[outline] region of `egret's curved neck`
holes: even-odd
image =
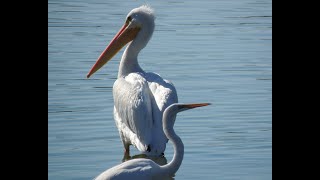
[[[166,174],[170,176],[177,172],[182,162],[184,154],[184,146],[182,140],[178,137],[180,136],[176,135],[174,130],[173,129],[173,121],[166,119],[173,118],[173,115],[166,116],[168,115],[164,114],[164,117],[168,117],[164,119],[164,132],[169,140],[173,143],[174,153],[174,155],[172,161],[165,165],[160,167],[163,174]]]
[[[138,57],[139,52],[146,46],[152,36],[154,29],[154,24],[153,23],[149,24],[148,24],[141,28],[141,29],[137,35],[133,40],[133,41],[129,43],[122,56],[120,63],[118,77],[124,77],[133,72],[144,72],[140,66],[139,66],[137,57]]]

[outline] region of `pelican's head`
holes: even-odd
[[[87,79],[88,78],[105,64],[124,46],[133,40],[135,51],[139,52],[143,48],[144,48],[150,39],[154,30],[154,22],[155,18],[154,13],[152,8],[146,5],[143,5],[134,9],[127,15],[125,23],[110,43],[102,53],[87,75]]]

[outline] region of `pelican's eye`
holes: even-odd
[[[132,18],[130,15],[127,19],[127,22],[131,22]]]

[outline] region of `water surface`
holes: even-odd
[[[174,128],[185,144],[185,154],[183,162],[175,177],[178,180],[197,179],[238,180],[270,180],[272,175],[272,53],[272,12],[270,0],[255,0],[151,1],[109,1],[86,1],[82,0],[72,1],[48,0],[48,147],[48,180],[91,179],[106,169],[120,163],[123,156],[123,148],[113,118],[113,106],[112,87],[117,75],[119,63],[124,48],[105,66],[89,79],[84,78],[97,58],[122,25],[128,12],[146,2],[153,6],[156,13],[156,28],[152,38],[147,46],[139,55],[139,61],[142,68],[147,71],[157,72],[163,77],[172,81],[176,87],[180,102],[209,102],[213,105],[179,113]],[[169,162],[173,155],[172,146],[169,142],[165,154]],[[132,147],[132,154],[139,153]]]

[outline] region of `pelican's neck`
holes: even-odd
[[[151,38],[154,30],[154,24],[153,20],[143,26],[140,30],[136,37],[129,44],[125,50],[122,57],[119,68],[118,78],[127,76],[129,74],[133,72],[144,72],[140,66],[139,66],[137,57],[140,52],[147,44]]]
[[[161,166],[162,172],[162,173],[166,174],[170,176],[175,174],[179,168],[182,162],[184,154],[184,146],[182,140],[178,137],[180,136],[176,135],[174,130],[173,129],[173,121],[168,120],[168,122],[166,122],[169,118],[165,119],[164,120],[164,128],[163,126],[164,132],[169,140],[173,143],[174,153],[174,155],[172,161],[167,164],[163,166]],[[172,115],[168,116],[166,116],[171,118],[174,115],[170,116]]]
[[[122,56],[122,58],[120,62],[119,70],[118,74],[118,78],[127,76],[129,74],[133,72],[143,72],[142,68],[139,65],[137,58],[139,53],[141,49],[137,49],[135,46],[135,44],[133,40],[127,47],[124,52]]]

